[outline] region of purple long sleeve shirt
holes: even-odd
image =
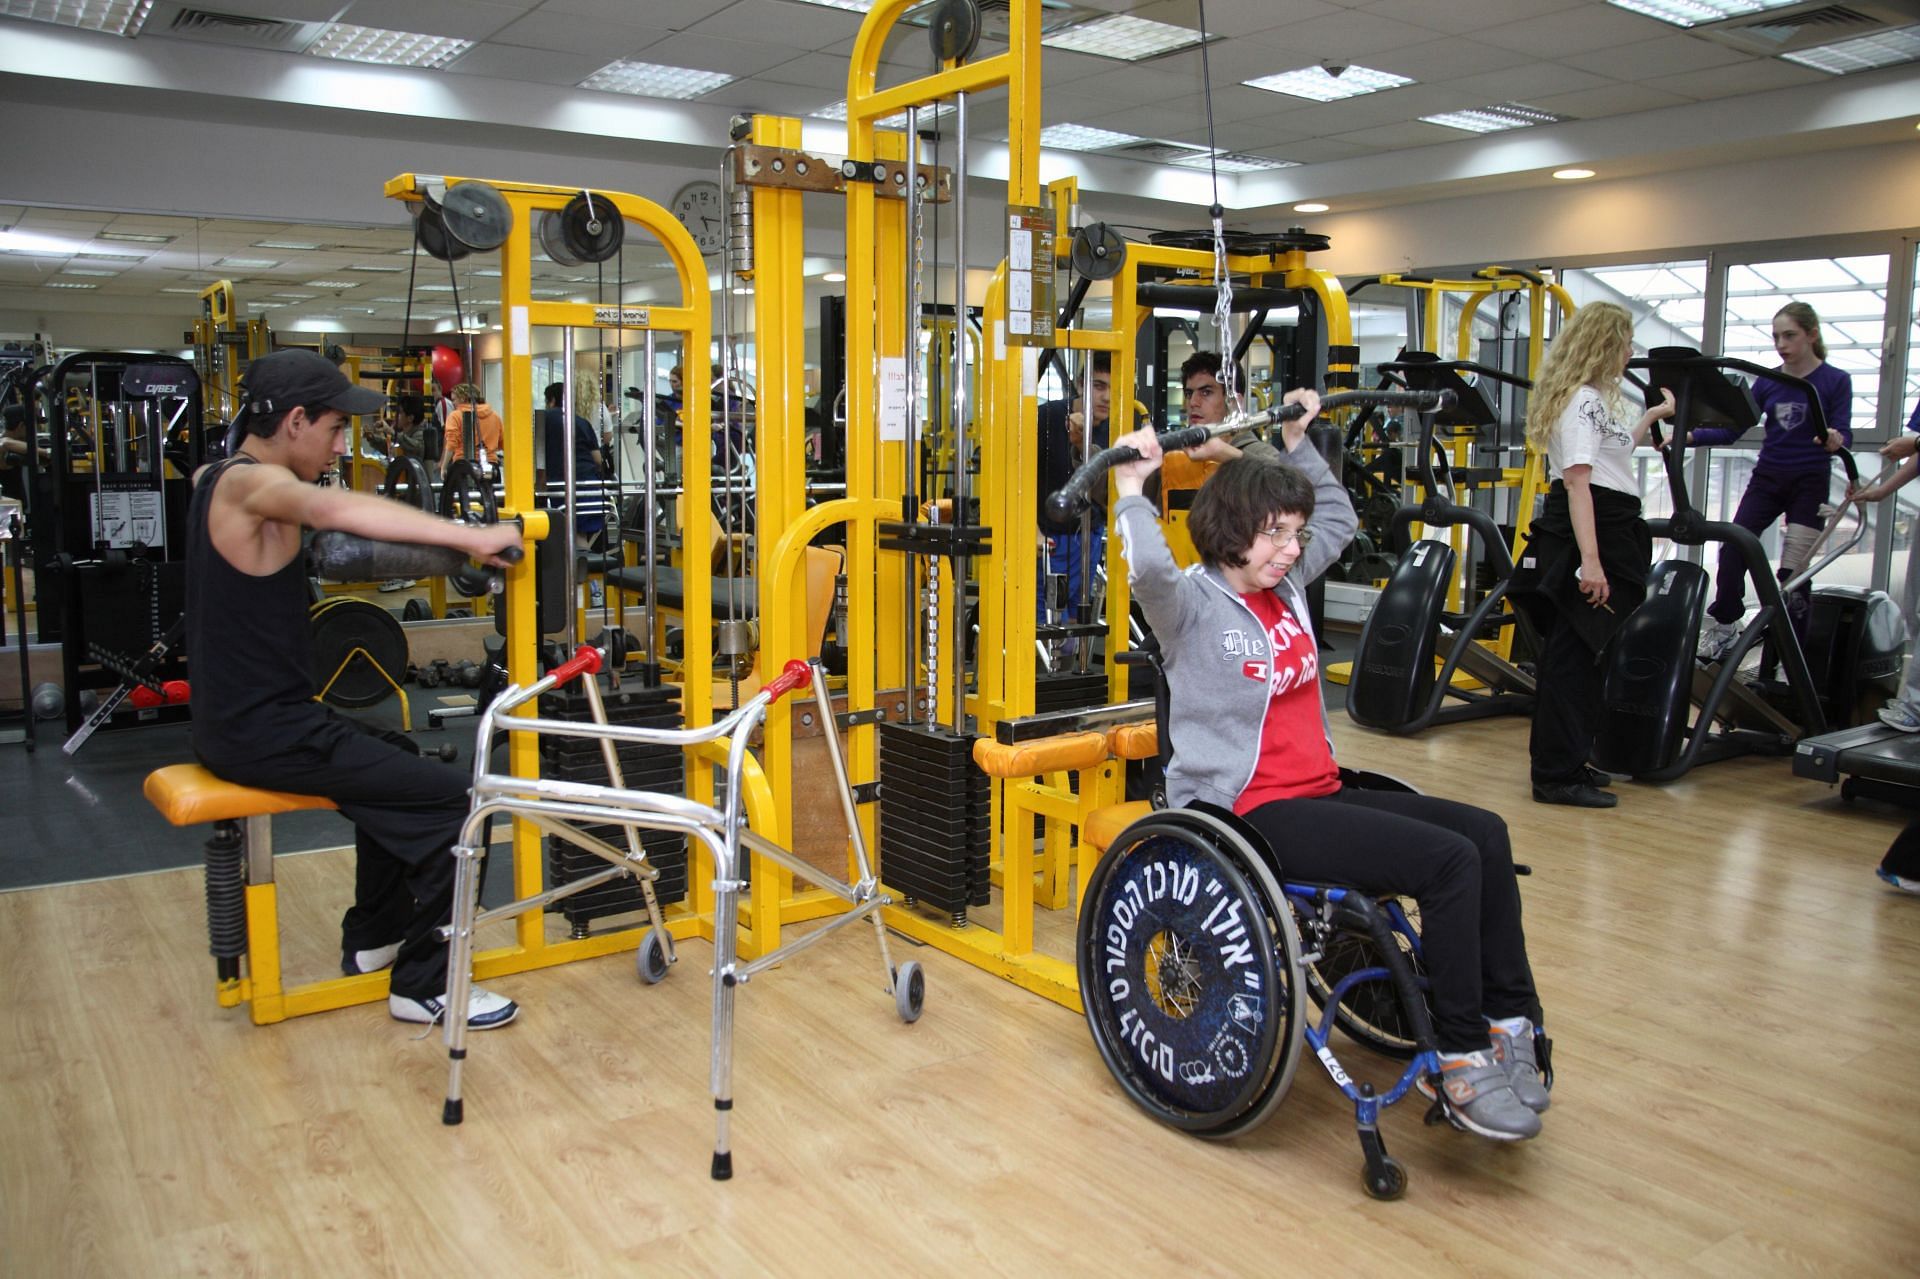
[[[1754,398],[1761,409],[1766,433],[1755,465],[1780,472],[1826,471],[1832,460],[1816,437],[1806,395],[1799,387],[1762,377],[1754,384]],[[1818,393],[1829,431],[1837,432],[1845,445],[1851,447],[1851,379],[1849,374],[1823,361],[1807,378]],[[1732,428],[1705,427],[1690,432],[1690,444],[1711,446],[1728,444],[1744,435],[1748,427]]]

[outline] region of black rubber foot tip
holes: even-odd
[[[445,1102],[443,1109],[443,1124],[449,1126],[459,1125],[463,1119],[463,1099],[450,1099]]]
[[[716,1152],[713,1157],[711,1171],[711,1178],[718,1181],[731,1179],[733,1171],[730,1152]]]

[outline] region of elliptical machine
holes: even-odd
[[[1818,395],[1803,379],[1736,359],[1704,356],[1688,347],[1665,347],[1629,362],[1629,370],[1645,370],[1643,387],[1650,401],[1666,389],[1674,395],[1673,442],[1661,448],[1674,512],[1670,518],[1649,520],[1652,535],[1686,546],[1726,544],[1736,547],[1760,607],[1729,652],[1719,662],[1696,662],[1695,649],[1710,584],[1703,566],[1680,560],[1661,561],[1649,575],[1646,600],[1620,627],[1609,653],[1593,755],[1596,767],[1654,783],[1675,779],[1698,764],[1754,753],[1787,755],[1801,738],[1827,732],[1828,710],[1786,610],[1786,595],[1857,544],[1865,529],[1864,514],[1855,532],[1785,584],[1779,581],[1757,535],[1733,522],[1708,520],[1692,505],[1684,477],[1685,431],[1704,426],[1748,426],[1761,415],[1749,387],[1726,374],[1738,370],[1800,387],[1807,395],[1818,435],[1823,439],[1827,428]],[[1765,696],[1739,678],[1742,661],[1763,640],[1770,645],[1783,679],[1776,697]],[[1851,486],[1859,478],[1849,451],[1837,451]]]
[[[1403,506],[1392,518],[1390,544],[1397,545],[1416,520],[1430,529],[1463,526],[1478,538],[1494,579],[1484,598],[1461,613],[1446,608],[1457,555],[1450,543],[1428,536],[1402,554],[1364,625],[1348,683],[1347,712],[1358,725],[1404,735],[1417,734],[1432,725],[1505,714],[1531,714],[1534,702],[1534,678],[1481,641],[1516,626],[1529,652],[1537,650],[1537,637],[1523,615],[1502,606],[1514,563],[1505,536],[1489,514],[1454,500],[1456,487],[1490,477],[1483,471],[1447,467],[1443,453],[1436,468],[1435,432],[1439,425],[1477,430],[1495,425],[1498,417],[1481,387],[1461,378],[1467,372],[1529,390],[1531,382],[1518,375],[1466,361],[1442,361],[1425,352],[1404,352],[1401,360],[1380,365],[1381,373],[1401,378],[1410,389],[1453,392],[1454,407],[1422,416],[1416,470],[1426,495],[1420,506]],[[1457,687],[1456,671],[1472,676],[1484,686],[1479,689]]]

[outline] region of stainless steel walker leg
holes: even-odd
[[[456,867],[448,958],[448,974],[443,1031],[449,1057],[449,1076],[447,1096],[443,1110],[443,1124],[458,1125],[463,1119],[461,1075],[466,1052],[465,1044],[472,977],[472,950],[479,891],[478,860],[482,851],[464,843],[453,846]]]
[[[718,872],[715,881],[715,954],[714,967],[711,1086],[716,1114],[716,1141],[710,1173],[714,1180],[728,1180],[732,1174],[729,1122],[733,1101],[731,1087],[733,1020],[736,987],[737,931],[740,842],[732,830],[724,843],[710,842]]]

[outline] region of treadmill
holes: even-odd
[[[1793,757],[1794,776],[1840,785],[1842,798],[1850,801],[1864,795],[1920,810],[1920,734],[1906,734],[1877,722],[1806,738],[1798,742]]]

